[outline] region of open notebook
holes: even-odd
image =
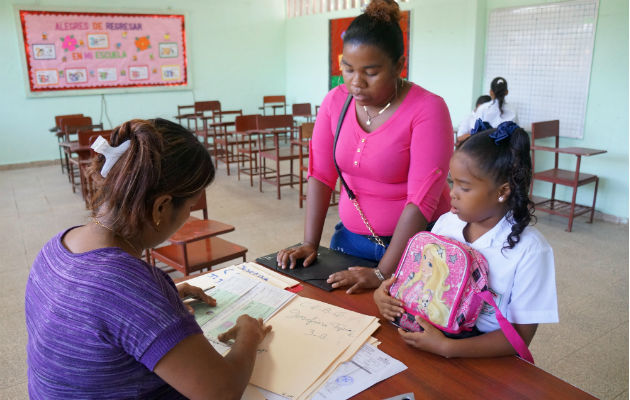
[[[275,271],[291,276],[327,291],[333,291],[332,287],[326,280],[330,274],[346,269],[352,266],[376,267],[377,262],[349,255],[321,246],[318,249],[318,254],[317,261],[313,264],[305,268],[303,267],[302,260],[298,260],[294,269],[283,269],[277,266],[276,256],[278,252],[257,258],[256,262],[265,266]],[[291,247],[299,246],[297,245]]]

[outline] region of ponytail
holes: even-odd
[[[534,204],[529,197],[529,190],[532,178],[532,168],[530,152],[530,142],[528,134],[521,128],[512,122],[504,122],[496,129],[490,129],[471,135],[456,151],[465,153],[472,158],[481,173],[494,181],[498,186],[508,182],[510,189],[510,194],[506,202],[509,211],[507,215],[508,221],[512,224],[511,231],[507,238],[506,248],[512,249],[520,240],[520,235],[529,224],[534,220]]]
[[[502,108],[508,91],[507,82],[503,77],[497,77],[492,80],[491,85],[491,89],[495,96],[495,98],[499,104],[499,108],[501,115],[503,111]]]
[[[160,196],[165,194],[172,195],[173,207],[179,207],[185,199],[190,198],[208,185],[214,178],[215,171],[209,153],[190,131],[177,124],[163,119],[147,120],[129,120],[113,130],[110,145],[116,147],[125,142],[130,141],[129,148],[121,156],[104,179],[99,173],[105,161],[105,157],[101,155],[97,156],[89,171],[92,179],[96,181],[97,190],[91,200],[92,217],[96,217],[106,208],[112,216],[111,226],[114,232],[126,238],[131,237],[140,232],[146,221],[151,215],[154,201]]]

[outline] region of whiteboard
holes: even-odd
[[[573,0],[563,2],[513,8],[495,9],[490,13],[487,30],[484,87],[489,89],[491,80],[499,75],[507,80],[509,93],[505,100],[516,109],[519,124],[526,129],[530,128],[532,122],[559,119],[560,123],[560,136],[582,139],[583,134],[598,7],[598,0]]]

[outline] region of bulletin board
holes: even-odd
[[[355,17],[331,19],[329,27],[330,42],[329,51],[329,90],[343,83],[343,80],[340,66],[343,49],[343,35]],[[401,78],[408,79],[409,67],[409,31],[410,11],[403,11],[401,14],[400,25],[403,35],[404,47],[405,65],[401,74]]]
[[[507,80],[509,93],[506,99],[516,110],[520,126],[529,128],[532,122],[559,119],[560,123],[560,136],[582,139],[583,135],[598,10],[598,0],[574,0],[569,1],[514,8],[495,9],[490,13],[487,32],[484,88],[489,88],[493,78],[500,76]]]
[[[144,90],[148,88],[186,88],[189,83],[186,56],[185,17],[180,14],[150,14],[61,11],[18,9],[21,30],[21,43],[24,55],[28,91],[30,95],[47,94],[89,94],[133,89]]]

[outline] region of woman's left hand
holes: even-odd
[[[380,281],[374,272],[374,268],[366,267],[355,266],[347,268],[349,269],[331,274],[326,282],[332,284],[332,288],[336,288],[350,286],[350,288],[345,292],[348,294],[356,293],[362,289],[373,289],[379,287],[381,283]]]
[[[216,300],[212,297],[207,295],[204,290],[196,286],[194,286],[184,282],[178,285],[177,286],[178,293],[180,298],[191,296],[196,299],[205,303],[213,307],[216,306]],[[194,314],[194,310],[189,304],[183,303],[191,314]]]
[[[446,348],[450,339],[446,338],[441,331],[417,315],[415,318],[417,323],[423,328],[423,331],[417,332],[408,332],[398,327],[398,332],[403,340],[409,345],[421,350],[427,351],[436,354],[441,355],[446,357]]]

